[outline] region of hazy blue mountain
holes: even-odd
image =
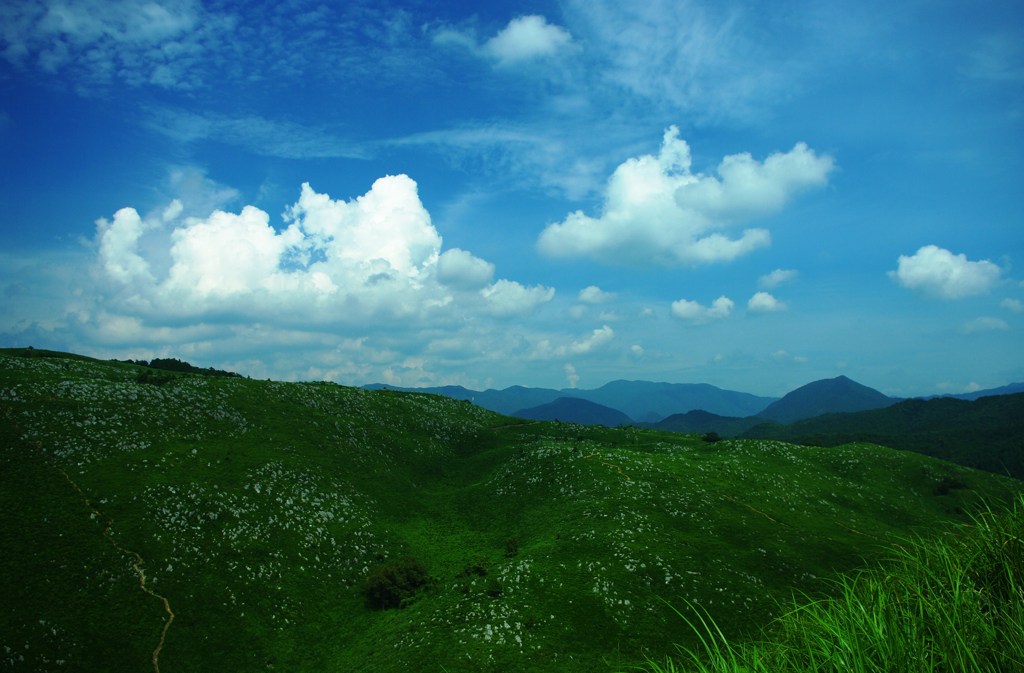
[[[832,379],[824,379],[807,384],[792,391],[757,414],[761,418],[781,423],[790,423],[828,413],[854,412],[887,407],[899,401],[871,388],[858,383],[845,376],[840,376]]]
[[[644,425],[647,427],[674,432],[703,434],[713,432],[725,437],[737,436],[762,423],[764,419],[754,416],[740,417],[722,416],[701,410],[695,410],[680,414],[674,414],[658,422]]]
[[[957,399],[973,401],[985,397],[1024,393],[1024,382],[1018,382],[995,388],[980,390],[972,392],[952,395],[934,396],[930,396],[923,399],[934,399],[940,397],[949,397]]]
[[[775,398],[762,397],[742,392],[721,389],[707,383],[691,384],[677,384],[656,382],[616,380],[595,390],[577,391],[577,396],[620,410],[635,420],[653,422],[673,414],[701,410],[722,416],[750,416],[764,410]]]
[[[535,420],[572,422],[587,425],[601,425],[612,427],[632,424],[633,420],[620,411],[585,399],[567,397],[563,397],[542,405],[518,411],[511,415],[521,418]]]
[[[364,386],[368,389],[386,389],[436,394],[457,399],[469,400],[486,409],[513,416],[517,411],[547,404],[563,397],[583,399],[617,410],[636,421],[654,422],[673,414],[700,409],[723,416],[749,416],[761,411],[775,399],[740,392],[721,389],[709,384],[678,384],[620,380],[611,382],[597,389],[564,389],[560,390],[514,386],[501,390],[474,391],[458,386],[418,388],[402,388],[381,384]]]
[[[917,399],[905,400],[884,408],[853,413],[827,414],[786,425],[766,423],[754,427],[741,435],[750,438],[768,438],[816,445],[831,446],[858,441],[872,442],[895,448],[914,451],[960,464],[1020,478],[1024,477],[1024,394],[985,396],[973,401],[944,397],[927,400]]]

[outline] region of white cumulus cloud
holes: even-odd
[[[533,355],[534,359],[542,359],[561,358],[571,356],[583,356],[599,350],[615,339],[615,332],[609,325],[603,325],[602,327],[594,329],[591,333],[567,343],[553,344],[550,338],[539,339],[534,348]]]
[[[631,158],[619,166],[608,181],[601,216],[592,217],[579,210],[570,214],[561,222],[548,225],[537,240],[540,251],[550,256],[587,257],[615,263],[676,265],[712,263],[731,260],[770,244],[770,233],[762,228],[746,228],[737,234],[732,231],[745,221],[777,212],[797,193],[826,184],[834,165],[831,156],[819,156],[802,142],[786,153],[775,153],[760,163],[747,154],[726,156],[717,168],[718,177],[692,172],[689,145],[679,137],[678,127],[666,129],[659,154]]]
[[[983,332],[1009,330],[1009,325],[1003,320],[995,317],[983,316],[970,321],[963,325],[962,331],[968,334]]]
[[[545,17],[537,15],[528,15],[512,19],[505,28],[483,44],[482,51],[503,66],[513,65],[529,60],[554,55],[572,43],[572,35],[562,27],[548,23]]]
[[[396,318],[418,322],[440,311],[498,316],[522,315],[553,298],[555,289],[503,279],[493,282],[494,265],[460,248],[442,250],[442,239],[420,200],[416,183],[404,174],[377,179],[367,193],[350,200],[336,200],[303,183],[297,202],[285,209],[284,222],[274,226],[268,213],[249,205],[236,212],[216,210],[204,217],[179,217],[185,207],[177,200],[147,219],[130,207],[117,211],[112,220],[97,220],[98,269],[124,310],[152,325],[164,320],[256,321],[276,324],[327,325],[358,325]]]
[[[747,306],[750,311],[763,313],[780,311],[786,309],[786,304],[775,298],[772,294],[763,291],[759,291],[752,296],[748,301]]]
[[[138,252],[139,241],[144,231],[151,226],[145,223],[134,208],[122,208],[115,213],[112,222],[102,218],[96,221],[99,246],[99,258],[103,269],[112,278],[126,284],[137,278],[146,279],[151,278],[148,262]]]
[[[495,269],[493,264],[459,248],[452,248],[441,254],[438,260],[437,269],[439,281],[448,286],[464,289],[478,289],[488,284],[492,279]]]
[[[890,277],[904,287],[927,294],[947,299],[954,299],[986,293],[997,283],[1003,270],[999,266],[987,260],[971,261],[963,254],[956,254],[935,245],[925,245],[912,256],[901,255],[898,259],[897,269],[889,272]]]
[[[795,280],[799,274],[798,270],[786,269],[776,269],[760,277],[758,282],[760,287],[767,289],[771,289]]]
[[[612,300],[616,297],[614,293],[605,292],[595,285],[591,285],[581,290],[578,296],[580,301],[589,304],[598,304],[607,302]]]
[[[529,287],[514,281],[502,279],[480,291],[480,295],[486,300],[489,312],[496,316],[505,317],[523,315],[531,312],[554,297],[555,290],[541,285]]]
[[[475,30],[450,27],[444,27],[434,31],[432,38],[434,44],[444,47],[453,47],[463,49],[477,57],[489,60],[497,67],[502,68],[522,65],[532,61],[553,57],[574,47],[572,35],[563,27],[550,23],[542,15],[524,15],[513,19],[500,31],[481,44]]]
[[[697,323],[703,323],[710,320],[721,319],[729,316],[734,306],[734,302],[723,295],[714,300],[710,306],[705,306],[695,301],[682,299],[673,302],[671,306],[672,313],[675,317]]]

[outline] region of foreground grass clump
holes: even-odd
[[[878,566],[836,580],[837,596],[799,603],[772,623],[763,641],[733,644],[724,636],[707,611],[696,607],[694,620],[679,613],[701,641],[700,648],[679,648],[679,657],[661,662],[650,660],[640,669],[654,673],[682,672],[717,673],[779,673],[801,671],[867,673],[898,671],[927,673],[976,671],[994,673],[1024,670],[1024,498],[1019,498],[1010,512],[997,513],[987,508],[960,530],[936,539],[914,538],[894,547],[893,556]]]

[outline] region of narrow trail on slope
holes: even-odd
[[[148,595],[161,601],[167,616],[157,645],[153,651],[151,657],[154,673],[160,673],[159,656],[165,644],[167,634],[175,615],[171,608],[169,601],[165,596],[157,593],[147,586],[145,573],[143,569],[144,561],[140,554],[121,545],[113,536],[112,531],[113,519],[109,518],[104,519],[103,514],[93,506],[91,501],[82,489],[56,461],[45,452],[41,443],[37,441],[32,443],[43,458],[53,466],[55,470],[61,474],[79,496],[82,501],[96,519],[104,521],[103,537],[107,539],[114,549],[132,558],[131,568],[137,575],[139,582],[139,588]]]

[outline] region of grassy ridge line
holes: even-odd
[[[1024,497],[1019,497],[1008,511],[983,510],[965,527],[937,538],[913,537],[893,547],[889,557],[876,566],[837,578],[834,597],[798,602],[764,630],[764,639],[734,643],[723,634],[708,611],[694,606],[677,613],[699,638],[700,647],[679,647],[678,656],[659,661],[651,660],[637,669],[651,673],[799,673],[810,671],[845,673],[885,673],[896,671],[927,673],[1001,673],[1024,670]]]
[[[913,529],[941,531],[979,491],[991,497],[1016,493],[1020,483],[867,444],[825,449],[762,441],[706,442],[669,433],[515,421],[458,401],[419,394],[373,392],[320,383],[292,384],[180,375],[158,384],[140,382],[138,366],[46,358],[0,358],[0,410],[23,423],[29,439],[38,440],[115,523],[118,538],[147,559],[147,577],[172,601],[177,615],[159,662],[168,673],[193,670],[420,671],[427,661],[451,671],[591,671],[638,659],[642,649],[656,654],[688,635],[656,596],[695,602],[716,612],[728,634],[747,633],[796,588],[816,592],[833,572],[858,566],[882,545]],[[361,582],[379,563],[410,554],[421,560],[434,580],[405,610],[374,612],[364,608]],[[66,607],[42,595],[25,610],[12,612],[1,633],[31,634],[34,623],[62,614],[79,630],[106,615],[103,601]],[[31,480],[11,479],[5,494],[38,510],[44,520],[64,515],[31,488]],[[51,576],[38,565],[3,558],[28,587],[45,587]],[[24,637],[54,660],[82,661],[86,653]],[[139,593],[127,558],[121,561],[128,576],[116,585]],[[77,544],[47,553],[89,557]],[[20,459],[17,440],[1,447],[11,460]],[[90,588],[88,575],[72,581]],[[515,555],[505,542],[517,538]]]

